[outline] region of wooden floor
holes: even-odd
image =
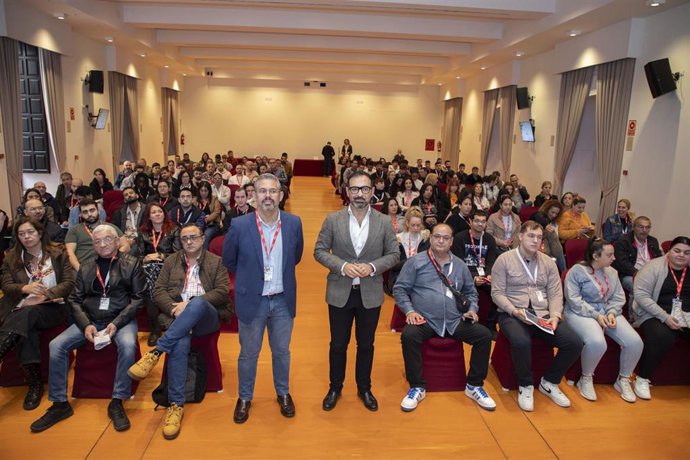
[[[108,400],[72,400],[75,415],[43,433],[31,434],[28,427],[50,404],[45,398],[39,409],[28,413],[21,408],[25,387],[0,388],[0,460],[37,458],[66,459],[284,458],[326,459],[351,457],[372,459],[481,458],[493,459],[590,458],[685,458],[690,433],[690,387],[654,387],[652,401],[624,402],[610,386],[597,386],[598,403],[584,401],[571,386],[561,385],[574,404],[570,409],[560,408],[535,391],[535,412],[528,414],[518,409],[516,392],[503,392],[492,369],[485,386],[499,406],[493,414],[482,410],[460,392],[429,393],[414,413],[402,413],[399,404],[408,388],[404,376],[399,335],[388,330],[393,305],[389,298],[383,306],[377,337],[372,387],[381,407],[377,413],[368,412],[357,399],[354,381],[354,353],[350,353],[346,385],[336,410],[326,413],[321,410],[321,401],[328,387],[328,321],[324,296],[326,271],[312,259],[313,244],[326,213],[340,206],[327,178],[295,178],[288,210],[302,217],[306,249],[298,271],[298,313],[292,338],[291,392],[296,402],[297,416],[286,420],[279,413],[272,384],[270,355],[266,341],[260,359],[255,397],[248,422],[242,426],[232,423],[232,413],[237,396],[237,358],[239,350],[237,334],[222,334],[220,347],[224,373],[224,393],[209,394],[201,404],[187,404],[180,438],[168,442],[161,436],[162,410],[155,411],[149,394],[160,380],[161,365],[140,386],[135,398],[124,404],[133,425],[127,433],[114,432],[106,413]],[[147,349],[144,335],[140,336],[142,351]]]

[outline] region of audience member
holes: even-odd
[[[113,185],[107,177],[105,171],[101,168],[96,168],[93,173],[94,177],[91,182],[89,186],[91,189],[94,200],[101,200],[105,192],[108,191],[113,190]]]
[[[573,199],[571,210],[563,211],[559,219],[559,237],[564,244],[567,240],[581,239],[589,239],[594,233],[595,228],[589,217],[585,211],[586,203],[585,197],[578,196]]]
[[[142,222],[144,208],[144,204],[140,201],[138,193],[134,187],[127,187],[122,190],[123,196],[123,204],[113,214],[111,218],[111,223],[115,225],[122,231],[130,246],[132,246],[138,234],[138,230]]]
[[[517,236],[521,223],[519,216],[514,212],[512,198],[508,195],[501,195],[497,201],[500,206],[498,211],[490,215],[487,222],[487,227],[486,231],[494,237],[499,252],[505,252],[518,245],[519,242]]]
[[[561,274],[566,268],[566,263],[563,248],[558,235],[558,218],[561,212],[563,205],[556,199],[545,201],[537,212],[529,218],[540,224],[544,229],[543,242],[541,251],[555,259],[556,264]]]
[[[540,194],[535,197],[534,204],[535,207],[541,207],[546,201],[553,200],[558,200],[558,196],[551,194],[552,188],[552,182],[548,181],[544,181],[541,186],[541,190]]]
[[[620,199],[617,204],[617,209],[616,213],[605,220],[603,227],[603,236],[604,240],[614,243],[623,235],[625,235],[633,231],[633,222],[634,220],[630,212],[631,202],[626,199]]]
[[[168,213],[173,224],[180,227],[188,223],[194,223],[203,230],[205,221],[203,213],[197,206],[193,204],[194,198],[190,189],[181,189],[178,202]]]

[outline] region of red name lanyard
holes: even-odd
[[[155,231],[156,230],[152,229],[152,244],[155,252],[157,252],[157,248],[163,235],[163,231],[161,230],[157,239],[156,238]]]
[[[431,249],[428,249],[428,255],[430,259],[436,270],[444,276],[448,282],[449,286],[455,284],[451,282],[447,275],[444,274],[442,270],[437,263],[434,258]],[[451,265],[450,272],[452,272],[452,262]]]
[[[109,266],[108,273],[105,280],[103,280],[98,264],[96,264],[96,276],[103,290],[103,297],[106,297],[107,289],[107,285],[109,281],[112,264],[113,261],[115,260],[116,256],[112,256],[110,262]]]
[[[599,280],[595,273],[594,269],[592,269],[591,275],[597,284],[603,299],[604,303],[607,303],[607,297],[610,290],[610,285],[607,277],[605,273],[603,275],[606,286],[605,288]]]
[[[394,220],[392,220],[392,224],[393,222],[395,232],[398,233],[399,226],[398,221],[398,220],[397,216],[394,216]]]
[[[89,237],[93,238],[93,236],[92,232],[89,228],[84,222],[83,225],[83,226],[85,230],[89,236]]]
[[[683,286],[686,275],[687,269],[687,264],[684,268],[681,277],[680,282],[677,278],[669,262],[669,268],[670,270],[677,287],[676,290],[676,299],[680,298],[681,291]]]
[[[184,259],[187,266],[184,285],[183,288],[182,292],[186,292],[191,276],[192,270],[191,261],[185,254]]]
[[[159,198],[159,203],[162,208],[165,208],[169,200],[169,197],[167,197],[164,201]]]
[[[180,208],[178,208],[176,218],[177,216],[177,222],[182,225],[184,225],[183,224],[180,220]],[[191,209],[184,223],[185,224],[188,223],[192,215]]]
[[[426,204],[427,211],[427,215],[431,215],[432,213],[432,209],[433,205],[431,203],[427,203],[429,204]]]
[[[70,198],[70,208],[72,208],[79,202],[72,196]]]
[[[417,252],[417,245],[413,245],[415,246],[413,248],[412,237],[412,233],[408,234],[408,256],[410,257],[416,254]]]
[[[283,221],[279,220],[272,240],[270,248],[267,245],[264,235],[262,227],[260,221],[258,213],[255,213],[255,218],[258,231],[260,235],[261,242],[264,250],[266,254],[266,259],[270,261],[270,255],[275,246],[278,237],[282,226],[282,222]]]

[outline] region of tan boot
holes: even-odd
[[[130,378],[134,380],[138,381],[142,380],[148,376],[151,371],[156,365],[160,358],[160,353],[151,351],[144,354],[139,361],[134,364],[129,368],[127,372]]]
[[[184,414],[184,407],[173,403],[167,409],[167,410],[162,431],[165,439],[170,440],[175,439],[179,434],[181,428],[181,424]]]

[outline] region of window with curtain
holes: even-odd
[[[39,61],[39,52],[38,48],[18,41],[19,74],[22,129],[22,172],[41,173],[50,173],[50,149],[48,135],[46,115],[44,108],[44,102]]]

